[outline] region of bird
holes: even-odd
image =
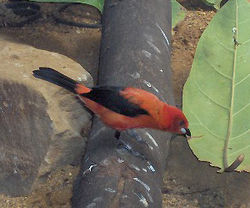
[[[188,127],[189,124],[187,119],[182,111],[176,107],[168,104],[162,101],[155,95],[145,90],[133,87],[110,86],[106,85],[89,88],[82,84],[70,78],[54,69],[46,67],[39,67],[38,69],[33,71],[33,76],[40,79],[47,81],[62,87],[71,92],[76,94],[85,105],[89,109],[106,125],[114,129],[116,138],[119,139],[121,131],[140,128],[149,128],[177,134],[191,139],[191,133]]]

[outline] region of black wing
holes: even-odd
[[[126,88],[121,87],[109,86],[99,86],[92,88],[92,89],[89,93],[85,93],[81,94],[83,96],[89,99],[94,101],[99,104],[117,113],[127,116],[132,117],[136,117],[136,116],[145,114],[148,115],[149,113],[145,110],[141,108],[137,105],[133,103],[130,102],[122,96],[120,95],[120,91],[124,90]]]

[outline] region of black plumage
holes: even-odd
[[[39,69],[33,71],[33,75],[37,78],[39,78],[55,84],[64,88],[74,93],[75,93],[75,90],[77,82],[74,80],[53,69],[52,68],[44,67],[39,67]]]
[[[145,110],[141,108],[137,105],[128,101],[128,100],[121,95],[120,96],[120,91],[121,91],[125,89],[124,87],[108,86],[99,86],[92,88],[92,89],[89,93],[85,93],[81,94],[83,96],[117,113],[127,116],[131,117],[135,117],[139,115],[148,115],[149,113]]]

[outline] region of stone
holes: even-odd
[[[0,37],[0,101],[0,192],[6,194],[13,196],[18,196],[28,194],[38,177],[45,175],[54,169],[69,164],[78,164],[84,152],[87,137],[91,124],[91,114],[83,106],[83,105],[76,96],[58,86],[36,78],[32,76],[32,71],[41,66],[54,68],[72,78],[84,83],[89,86],[93,83],[92,78],[89,73],[78,64],[69,58],[59,54],[38,49],[30,46],[12,42],[1,36]]]

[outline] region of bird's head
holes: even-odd
[[[188,127],[188,121],[187,119],[181,110],[173,106],[166,105],[165,107],[164,105],[164,111],[165,123],[167,123],[167,125],[165,129],[164,130],[182,135],[187,138],[189,138],[191,137],[191,133]]]

